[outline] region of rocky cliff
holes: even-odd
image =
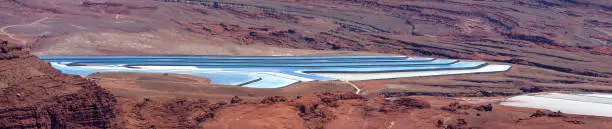
[[[76,76],[63,74],[53,68],[47,63],[29,54],[29,50],[2,42],[0,48],[0,129],[23,128],[178,128],[318,128],[415,128],[533,128],[610,128],[610,118],[571,115],[558,112],[551,113],[529,109],[520,109],[490,104],[495,98],[478,98],[483,101],[478,104],[436,96],[385,97],[379,94],[359,95],[352,92],[327,92],[296,96],[279,96],[255,97],[256,91],[252,94],[229,97],[223,101],[215,103],[208,101],[207,97],[175,98],[161,95],[149,97],[114,96],[95,82]],[[230,91],[231,95],[238,94]],[[176,85],[163,85],[171,87]]]
[[[110,121],[114,116],[114,110],[115,100],[114,96],[107,91],[91,81],[81,77],[63,74],[59,71],[54,69],[47,63],[30,54],[26,49],[14,46],[3,41],[0,45],[0,128],[88,128],[92,127],[99,128],[110,128]]]
[[[418,56],[483,60],[525,65],[553,70],[561,72],[588,76],[608,78],[612,76],[608,62],[612,53],[609,45],[612,41],[610,36],[612,7],[609,2],[595,0],[589,1],[520,0],[516,1],[438,1],[392,0],[330,0],[267,2],[261,4],[245,2],[203,2],[195,0],[183,0],[184,3],[202,3],[201,5],[209,6],[208,10],[220,10],[241,18],[242,21],[255,21],[266,20],[270,22],[282,21],[283,24],[291,24],[291,27],[272,24],[256,27],[252,25],[222,21],[221,23],[202,20],[197,21],[191,20],[175,21],[180,25],[189,27],[189,31],[238,39],[244,44],[265,44],[283,47],[303,49],[362,51]],[[332,26],[323,31],[316,30],[318,26],[324,26],[322,19],[334,21]],[[309,26],[301,29],[300,25]]]

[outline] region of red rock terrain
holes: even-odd
[[[175,54],[265,55],[312,55],[333,54],[360,51],[417,56],[482,60],[523,65],[552,70],[559,72],[595,77],[608,78],[612,76],[609,44],[612,40],[612,5],[607,0],[582,0],[560,1],[549,0],[481,1],[359,0],[323,0],[301,1],[245,0],[216,2],[212,1],[182,0],[121,1],[115,0],[78,2],[53,0],[45,1],[32,1],[2,0],[0,17],[4,19],[0,24],[0,38],[31,46],[36,55]]]
[[[398,98],[384,98],[380,96],[364,97],[353,93],[333,92],[292,98],[285,98],[269,103],[266,98],[260,102],[254,101],[249,101],[227,105],[216,112],[215,118],[203,123],[201,127],[208,128],[458,128],[582,128],[602,128],[610,127],[608,118],[569,115],[558,112],[543,111],[532,109],[525,109],[483,104],[458,103],[443,97],[432,97],[418,96]]]
[[[48,0],[44,1],[0,0],[0,38],[20,47],[2,44],[0,56],[0,128],[228,128],[496,128],[609,128],[610,118],[568,115],[560,113],[477,103],[455,102],[456,97],[480,97],[493,101],[495,97],[546,91],[563,91],[612,92],[612,50],[609,45],[612,41],[612,4],[606,0],[533,0],[497,1],[485,0],[472,1],[462,0],[429,1],[415,0],[244,0],[222,1],[170,0],[113,0],[79,1]],[[482,60],[497,64],[514,65],[511,71],[503,73],[396,79],[351,82],[362,89],[361,97],[346,92],[353,92],[353,87],[342,82],[303,83],[279,89],[253,89],[212,85],[205,79],[175,75],[102,73],[89,76],[97,80],[89,80],[60,73],[27,52],[37,55],[115,55],[138,54],[204,54],[227,55],[355,55],[388,54],[445,58]]]
[[[215,11],[225,12],[232,16],[239,17],[238,21],[248,21],[248,24],[237,22],[218,20],[180,20],[176,19],[172,21],[184,27],[185,30],[203,35],[227,37],[238,40],[238,44],[260,44],[299,49],[365,51],[413,56],[420,56],[444,58],[484,60],[499,63],[507,63],[515,66],[511,72],[492,75],[466,75],[462,76],[398,79],[357,82],[359,86],[364,87],[371,92],[400,96],[420,94],[461,96],[466,95],[474,96],[487,95],[508,95],[519,94],[535,89],[547,91],[566,90],[609,92],[611,69],[610,64],[609,46],[611,34],[610,1],[561,1],[539,0],[507,1],[410,1],[388,0],[319,0],[315,1],[235,1],[217,2],[173,1],[179,3],[206,7],[212,16]]]
[[[568,73],[599,77],[610,77],[611,73],[607,64],[610,59],[610,48],[607,44],[612,43],[610,39],[610,17],[612,5],[608,2],[600,1],[470,1],[418,1],[372,0],[346,1],[337,0],[321,0],[317,1],[271,2],[254,3],[244,2],[202,2],[213,9],[226,11],[244,19],[273,19],[296,24],[310,24],[313,19],[331,19],[337,26],[328,30],[313,33],[306,29],[297,27],[292,28],[275,25],[256,26],[200,21],[177,21],[180,25],[187,26],[189,31],[213,35],[220,35],[237,39],[246,44],[258,43],[293,48],[324,50],[368,51],[416,56],[485,60],[533,66]]]
[[[117,91],[110,92],[100,86],[95,82],[113,81],[112,77],[124,76],[120,74],[95,75],[95,81],[76,76],[62,74],[47,63],[29,54],[29,50],[2,42],[0,46],[1,67],[0,76],[0,95],[2,99],[0,107],[0,128],[7,128],[462,128],[610,128],[612,119],[603,117],[570,115],[559,112],[501,106],[491,104],[498,98],[492,97],[468,98],[455,98],[436,96],[388,97],[380,94],[359,95],[352,92],[343,92],[338,89],[329,89],[316,93],[309,93],[306,89],[294,91],[294,95],[258,97],[269,91],[263,90],[258,91],[240,87],[221,90],[217,94],[233,95],[242,92],[252,93],[227,98],[222,100],[209,96],[195,96],[185,95],[181,96],[153,95],[130,96],[125,93],[117,97],[111,93],[122,93]],[[176,75],[140,75],[134,74],[122,81],[134,78],[138,80],[154,79],[161,82],[144,83],[155,85],[164,81],[177,82],[172,79],[191,80],[186,82],[205,83],[209,80]],[[293,86],[280,90],[270,90],[274,92],[289,92],[301,86]],[[338,85],[339,84],[310,83],[310,86]],[[458,101],[458,99],[486,100],[477,103],[468,101]],[[169,87],[186,88],[176,84],[168,84]],[[125,92],[138,93],[143,92],[136,90],[128,90]],[[139,86],[141,83],[133,84],[129,87]],[[215,102],[206,99],[212,98]]]
[[[116,101],[113,95],[93,82],[77,76],[63,74],[57,70],[53,69],[49,64],[32,55],[26,50],[22,48],[9,45],[5,41],[0,44],[0,82],[1,86],[0,99],[0,128],[106,128],[110,127],[110,120],[115,116],[115,112],[114,108]]]

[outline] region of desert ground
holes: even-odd
[[[332,128],[585,128],[611,128],[612,118],[578,115],[539,109],[511,107],[497,104],[504,98],[528,93],[560,91],[612,93],[612,47],[612,4],[605,0],[565,0],[468,1],[462,0],[432,1],[404,0],[362,0],[354,1],[332,0],[235,0],[213,1],[186,0],[0,0],[0,40],[5,41],[0,46],[0,128]],[[512,71],[496,73],[355,81],[306,82],[276,89],[258,89],[210,84],[208,79],[176,74],[99,73],[84,77],[63,74],[35,56],[45,55],[216,55],[279,56],[330,55],[397,55],[483,61],[493,64],[512,65]],[[354,85],[361,89],[357,94]]]

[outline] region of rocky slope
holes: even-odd
[[[189,27],[189,31],[213,35],[221,35],[237,39],[246,44],[259,43],[292,48],[326,50],[368,51],[417,56],[486,60],[533,66],[568,73],[599,77],[610,77],[612,72],[607,64],[610,59],[611,49],[608,44],[612,43],[611,27],[609,18],[612,13],[610,2],[600,1],[551,1],[543,0],[533,1],[529,0],[521,1],[411,1],[389,0],[359,0],[355,1],[329,0],[282,2],[271,1],[261,2],[240,1],[220,2],[202,2],[186,0],[181,2],[192,3],[200,3],[211,9],[226,11],[244,20],[271,19],[283,21],[287,24],[319,26],[322,22],[314,25],[312,20],[329,19],[336,25],[324,31],[315,32],[301,27],[289,27],[273,24],[253,27],[252,25],[220,23],[205,21],[176,21],[181,25]]]
[[[32,46],[34,54],[43,55],[155,54],[210,54],[233,55],[290,55],[335,54],[353,51],[447,58],[473,59],[524,65],[579,75],[608,78],[612,76],[611,58],[612,26],[612,5],[607,0],[577,0],[565,1],[543,0],[493,1],[486,0],[476,1],[451,0],[447,1],[393,0],[323,0],[301,1],[249,0],[210,1],[194,0],[150,0],[128,1],[111,0],[82,2],[53,0],[45,1],[27,1],[3,0],[0,5],[3,11],[0,15],[4,20],[0,22],[0,38]],[[355,52],[347,54],[360,54]]]
[[[56,127],[127,128],[242,128],[249,127],[272,128],[337,128],[350,126],[356,128],[399,128],[403,127],[422,128],[465,128],[469,127],[490,128],[595,128],[608,127],[609,118],[566,115],[560,118],[558,113],[540,112],[530,109],[513,108],[494,105],[491,113],[451,103],[448,97],[513,95],[522,93],[560,90],[612,92],[612,60],[610,44],[612,40],[612,4],[606,0],[443,0],[311,0],[307,1],[289,0],[234,0],[214,1],[192,0],[110,0],[80,1],[48,0],[44,1],[0,0],[0,38],[32,49],[27,49],[1,44],[0,60],[0,128]],[[382,53],[415,56],[482,60],[513,65],[514,69],[506,73],[365,81],[353,82],[363,90],[364,98],[342,99],[343,94],[321,94],[328,91],[353,91],[352,87],[342,83],[300,84],[282,89],[267,90],[214,86],[203,84],[179,84],[175,81],[159,82],[123,78],[127,75],[99,74],[103,78],[121,78],[122,80],[99,80],[100,84],[118,97],[116,103],[113,96],[96,84],[82,78],[61,74],[26,51],[39,55],[180,54],[252,55],[349,55]],[[244,100],[238,103],[215,103],[220,100],[227,101],[235,94]],[[272,95],[287,97],[267,97],[263,103],[258,100]],[[427,101],[429,106],[412,106]],[[159,75],[137,75],[145,77],[164,77]],[[426,95],[439,97],[413,97],[416,95]],[[391,98],[386,100],[379,95]]]
[[[110,127],[110,121],[114,115],[114,108],[116,101],[113,95],[93,82],[77,76],[63,74],[57,70],[53,69],[48,63],[38,59],[36,56],[30,55],[28,51],[22,48],[9,45],[5,41],[0,44],[0,83],[3,84],[0,90],[0,128],[83,128],[87,127],[104,128]]]
[[[235,39],[245,46],[252,44],[264,44],[287,48],[325,50],[365,51],[413,56],[420,56],[444,58],[482,60],[499,63],[513,64],[515,69],[510,72],[492,75],[475,75],[452,77],[415,78],[359,82],[361,86],[368,88],[370,92],[400,95],[420,94],[418,89],[444,89],[449,88],[462,93],[435,93],[442,95],[479,95],[489,93],[508,95],[523,93],[520,89],[569,90],[610,92],[612,69],[609,64],[612,59],[609,43],[612,36],[610,3],[605,1],[563,1],[541,0],[501,1],[416,1],[394,0],[326,0],[304,1],[224,1],[220,2],[188,0],[175,0],[170,2],[204,7],[213,17],[218,11],[237,18],[230,21],[220,20],[172,20],[188,31],[202,35],[228,37]],[[431,94],[429,90],[422,94]]]
[[[273,128],[311,129],[336,128],[421,128],[425,129],[442,128],[450,129],[467,128],[540,128],[548,129],[561,128],[589,128],[612,127],[608,122],[611,118],[572,115],[556,112],[491,105],[493,98],[466,98],[477,100],[486,100],[479,103],[462,102],[443,97],[420,96],[383,98],[381,95],[363,96],[348,92],[327,92],[308,95],[286,97],[282,96],[269,96],[253,99],[244,99],[238,96],[218,102],[212,102],[195,98],[185,99],[174,99],[146,98],[142,99],[130,98],[119,99],[120,108],[115,122],[115,127],[134,128],[216,128],[222,129],[239,128],[268,129]]]
[[[533,109],[517,108],[493,105],[500,98],[492,97],[465,97],[461,98],[428,96],[394,97],[382,94],[371,94],[359,95],[352,92],[343,92],[344,88],[338,84],[330,83],[311,83],[305,86],[294,86],[283,89],[267,90],[258,90],[236,87],[223,89],[206,83],[210,80],[178,75],[160,75],[104,73],[90,76],[105,85],[122,84],[131,88],[125,91],[115,90],[108,91],[100,86],[95,81],[76,76],[63,74],[51,68],[49,64],[29,54],[29,49],[18,47],[2,42],[0,46],[0,128],[176,128],[309,128],[313,129],[332,128],[444,128],[450,129],[461,128],[534,128],[542,129],[571,128],[611,128],[611,118],[571,115],[560,112],[542,111]],[[238,91],[236,92],[219,92],[211,96],[181,95],[181,92],[169,92],[164,94],[134,95],[120,92],[140,93],[151,92],[162,84],[167,88],[176,87],[177,91],[192,86],[187,84],[178,85],[176,80],[187,80],[183,83],[195,82],[206,89],[214,89],[218,91]],[[129,79],[142,80],[130,83]],[[316,90],[308,89],[310,87],[321,87]],[[238,96],[217,99],[221,96],[232,96]],[[146,82],[148,78],[158,82]],[[149,85],[149,89],[137,88]],[[275,96],[270,94],[286,94],[282,96]],[[212,99],[220,102],[214,102],[206,99]],[[110,93],[120,93],[116,96]],[[120,79],[111,79],[116,76]],[[208,94],[206,90],[201,92]]]
[[[203,128],[306,128],[315,129],[328,128],[332,129],[339,128],[442,128],[450,129],[465,128],[555,128],[590,128],[609,127],[609,118],[576,116],[546,111],[539,111],[532,109],[524,109],[477,103],[456,102],[443,97],[431,97],[419,96],[395,98],[384,98],[380,96],[361,96],[353,93],[339,92],[332,92],[305,96],[289,97],[267,97],[260,101],[252,100],[244,100],[228,105],[216,111],[214,119],[201,124]]]

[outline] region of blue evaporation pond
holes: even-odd
[[[215,68],[228,70],[235,71],[257,71],[280,72],[289,72],[302,71],[306,73],[313,72],[340,72],[338,73],[347,72],[387,72],[408,71],[431,70],[457,69],[477,68],[488,64],[484,62],[459,62],[457,63],[441,65],[425,65],[403,66],[356,66],[334,67],[237,67],[217,66],[213,67],[209,66],[204,67],[198,66],[198,68]]]
[[[261,79],[259,76],[245,73],[238,73],[220,72],[217,72],[213,73],[188,73],[191,75],[210,79],[212,84],[229,85],[234,85],[236,86],[256,81]]]
[[[482,67],[487,65],[487,63],[483,62],[459,62],[454,64],[446,65],[440,65],[418,66],[398,66],[378,67],[374,67],[352,68],[332,68],[310,69],[304,69],[299,71],[303,71],[306,73],[346,73],[379,72],[400,72],[417,71],[436,70],[440,70],[463,69],[473,69]]]
[[[402,56],[221,56],[199,55],[153,55],[131,56],[117,56],[40,56],[38,57],[44,60],[63,59],[228,59],[251,60],[281,60],[285,59],[294,60],[302,60],[323,59],[395,59],[402,60],[408,57]]]
[[[414,62],[410,61],[402,62],[360,62],[358,61],[346,63],[269,63],[271,62],[261,63],[258,62],[254,63],[228,63],[230,62],[222,63],[209,63],[187,62],[183,62],[179,61],[173,62],[102,62],[98,63],[78,62],[73,63],[69,64],[78,66],[83,65],[91,66],[100,65],[115,65],[138,66],[196,66],[200,67],[223,68],[230,68],[253,67],[336,67],[359,66],[390,66],[413,65],[439,65],[450,64],[458,62],[457,60],[433,60],[435,61],[419,62]]]
[[[188,72],[180,71],[158,70],[151,70],[129,69],[100,69],[81,67],[75,67],[63,66],[55,64],[52,64],[53,67],[59,70],[63,73],[76,75],[87,76],[94,73],[99,72],[128,72],[151,73],[169,73],[184,74],[206,78],[210,79],[212,84],[227,85],[238,85],[253,81],[260,79],[259,77],[249,74],[245,73],[241,74],[239,73],[217,72]]]
[[[85,76],[98,72],[142,72],[159,73],[163,73],[163,71],[149,70],[142,70],[125,68],[121,67],[117,67],[113,69],[100,69],[96,68],[78,67],[73,67],[64,65],[60,65],[55,63],[51,63],[52,67],[53,67],[56,69],[57,69],[63,73],[77,75]]]
[[[243,85],[244,87],[263,88],[279,88],[299,82],[299,80],[263,73],[260,72],[273,72],[320,81],[337,80],[337,79],[314,75],[309,73],[353,73],[376,72],[395,72],[458,69],[472,69],[481,67],[487,64],[483,62],[458,62],[458,60],[437,60],[432,58],[428,58],[397,56],[304,56],[300,57],[290,56],[275,56],[271,57],[253,56],[184,56],[180,55],[178,56],[42,56],[39,58],[52,62],[71,62],[67,65],[74,65],[72,66],[60,65],[53,63],[53,67],[65,73],[85,76],[97,72],[135,72],[158,73],[168,73],[187,74],[206,78],[210,79],[212,84],[231,85]],[[187,70],[141,69],[129,66],[193,66],[200,69]],[[227,71],[234,71],[232,72],[218,72],[218,70]]]
[[[286,63],[292,64],[301,63],[354,63],[359,62],[363,63],[372,62],[422,62],[433,61],[433,58],[408,58],[399,60],[379,59],[327,59],[305,60],[280,60],[282,59],[276,60],[246,60],[224,59],[214,59],[216,60],[208,59],[46,59],[46,61],[55,62],[65,62],[86,63],[107,64],[138,63],[140,62],[145,63],[154,63],[158,62],[162,63],[166,62],[177,62],[200,63],[248,63],[259,64],[263,63],[263,64]]]
[[[259,88],[279,88],[294,84],[299,82],[301,81],[285,78],[281,77],[267,74],[263,74],[261,73],[257,75],[262,78],[261,79],[260,81],[256,81],[252,83],[245,85],[242,87]]]
[[[285,74],[299,77],[306,78],[319,81],[326,81],[337,80],[339,79],[331,78],[322,76],[312,75],[314,74],[303,73],[296,71],[291,71],[288,70],[284,71],[279,71],[279,73],[281,73]]]
[[[179,62],[182,63],[234,63],[238,64],[242,63],[253,64],[293,64],[316,63],[318,64],[323,63],[356,63],[379,62],[424,62],[433,61],[435,58],[423,58],[419,57],[405,58],[367,58],[355,59],[347,58],[349,59],[338,58],[316,59],[250,59],[208,59],[201,59],[179,58],[115,58],[111,57],[105,58],[100,58],[99,56],[95,56],[96,58],[87,59],[85,58],[73,58],[67,57],[57,56],[55,57],[40,57],[43,59],[50,62],[72,62],[77,63],[100,64],[108,65],[119,64],[146,64],[151,63],[166,64],[174,62],[175,63]]]

